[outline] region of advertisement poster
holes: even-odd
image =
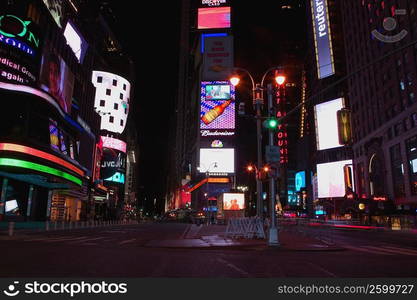
[[[234,64],[233,55],[233,36],[211,36],[205,38],[204,44],[203,69],[202,76],[203,80],[223,80],[228,78],[232,69]]]
[[[57,102],[63,111],[69,114],[71,111],[71,106],[74,84],[74,76],[67,66],[63,59],[52,50],[48,50],[50,51],[45,51],[42,60],[40,83],[41,89],[50,94]]]

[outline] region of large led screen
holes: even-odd
[[[125,142],[121,140],[110,137],[105,136],[101,136],[102,143],[102,147],[114,149],[120,151],[124,153],[126,153],[126,146],[127,148],[126,142]]]
[[[201,83],[201,99],[200,122],[200,129],[209,129],[213,130],[220,129],[235,129],[235,93],[234,86],[227,81],[206,81]]]
[[[224,193],[223,196],[223,210],[241,210],[245,209],[245,201],[244,194],[242,193]]]
[[[317,150],[323,150],[333,148],[341,146],[339,142],[338,128],[337,111],[344,107],[344,103],[343,98],[339,98],[334,100],[319,104],[315,106],[316,133],[317,143]]]
[[[311,0],[311,4],[312,16],[315,44],[318,78],[321,79],[335,74],[331,35],[328,8],[327,4],[327,0]]]
[[[344,197],[346,193],[346,187],[344,171],[344,167],[347,165],[352,165],[352,160],[345,160],[343,161],[339,161],[321,164],[317,164],[317,176],[318,194],[318,198]]]
[[[231,24],[230,19],[231,21],[231,11],[230,7],[210,7],[206,8],[198,8],[198,29],[204,29],[225,28],[230,28]]]
[[[202,173],[235,173],[235,167],[234,148],[201,148],[200,151],[200,166],[199,171]]]
[[[58,26],[58,27],[62,28],[63,20],[65,16],[65,2],[64,4],[62,0],[43,0],[44,3],[48,9],[54,20]]]
[[[64,32],[64,36],[66,39],[67,44],[68,44],[77,58],[78,62],[82,63],[88,47],[88,45],[84,38],[82,36],[71,22],[68,22],[65,28]]]
[[[116,133],[122,133],[125,128],[129,110],[130,92],[131,86],[129,82],[124,78],[115,74],[101,71],[93,71],[92,82],[96,89],[95,99],[95,103],[94,107],[96,112],[101,116],[101,130],[105,130]]]
[[[298,192],[303,188],[307,187],[306,186],[306,180],[305,171],[300,171],[295,174],[295,191]]]
[[[50,94],[58,103],[62,110],[69,114],[71,111],[71,107],[74,84],[74,75],[67,66],[64,60],[57,54],[53,50],[49,49],[48,51],[45,51],[42,59],[41,68],[40,83],[41,89]]]

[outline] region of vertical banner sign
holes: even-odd
[[[325,78],[335,74],[334,62],[332,46],[330,25],[328,9],[327,0],[311,0],[312,17],[314,34],[315,45],[318,76],[319,79]]]
[[[284,164],[288,163],[288,142],[287,135],[286,124],[281,123],[278,125],[277,138],[280,154],[280,161],[279,159],[280,164]],[[280,118],[285,116],[286,115],[285,104],[285,88],[284,88],[279,85],[277,88],[276,96],[277,106],[277,118]]]
[[[233,67],[233,36],[216,36],[212,37],[205,37],[205,45],[203,61],[203,71],[202,76],[203,80],[223,80],[229,77],[230,71]]]

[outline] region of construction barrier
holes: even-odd
[[[264,227],[264,222],[261,218],[255,217],[247,217],[243,218],[232,218],[228,220],[226,229],[225,233],[225,237],[234,238],[242,238],[249,239],[258,238],[262,239],[266,238]]]

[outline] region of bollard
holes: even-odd
[[[45,226],[46,231],[49,231],[49,221],[46,221]]]
[[[54,224],[54,230],[57,230],[57,221],[55,221]]]
[[[74,222],[70,221],[69,222],[69,230],[73,229],[72,228],[72,223]]]
[[[9,236],[13,236],[14,232],[14,230],[15,222],[9,222],[8,225],[8,234]]]

